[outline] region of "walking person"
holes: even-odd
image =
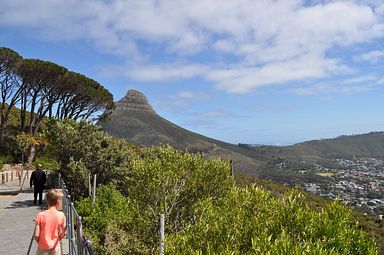
[[[39,204],[42,204],[42,195],[46,181],[46,175],[44,171],[42,170],[42,166],[43,165],[39,164],[35,167],[37,168],[32,172],[30,180],[30,187],[31,189],[33,184],[34,188],[34,203],[35,205],[37,201],[37,197],[39,194]]]
[[[62,206],[63,194],[61,190],[57,189],[52,189],[47,193],[46,198],[48,205],[48,209],[44,211],[37,213],[36,220],[34,235],[35,240],[38,244],[36,255],[61,255],[60,241],[64,238],[65,234],[66,224],[66,218],[63,212],[59,211]]]

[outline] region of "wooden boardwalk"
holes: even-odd
[[[46,204],[40,205],[33,205],[33,190],[29,189],[29,179],[26,178],[22,191],[20,189],[18,180],[9,181],[0,186],[0,254],[19,255],[26,255],[30,246],[34,228],[34,222],[37,212],[46,209]],[[31,255],[36,253],[37,244],[33,240],[31,248]],[[65,244],[68,243],[63,240],[63,254],[68,254],[68,249]]]

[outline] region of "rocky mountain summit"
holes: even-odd
[[[118,111],[136,111],[149,112],[154,113],[154,111],[152,107],[149,103],[146,97],[142,92],[135,90],[129,90],[126,95],[126,96],[121,99],[115,103],[117,112]]]

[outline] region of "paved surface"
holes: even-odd
[[[19,255],[26,255],[29,249],[34,229],[34,222],[37,212],[46,209],[46,204],[40,205],[33,205],[33,190],[29,189],[29,179],[26,179],[24,185],[23,190],[20,190],[18,180],[11,181],[0,186],[0,254]],[[36,249],[37,245],[35,241],[33,241],[31,247],[31,255],[36,253]],[[67,253],[67,249],[63,246],[63,254]],[[64,246],[66,242],[63,239]]]
[[[18,179],[1,185],[0,188],[0,224],[1,228],[0,235],[0,254],[27,254],[34,228],[34,220],[37,212],[41,210],[42,206],[33,205],[33,191],[28,188],[27,190],[20,190]],[[36,253],[36,244],[32,243],[31,255]],[[30,181],[27,178],[24,182]],[[24,187],[28,186],[24,183]]]

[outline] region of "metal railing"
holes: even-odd
[[[83,233],[82,224],[82,219],[77,212],[72,201],[65,184],[63,180],[59,174],[58,179],[59,188],[63,191],[64,196],[62,209],[66,217],[67,229],[67,236],[69,243],[69,255],[94,255],[91,244],[91,241],[87,239]]]

